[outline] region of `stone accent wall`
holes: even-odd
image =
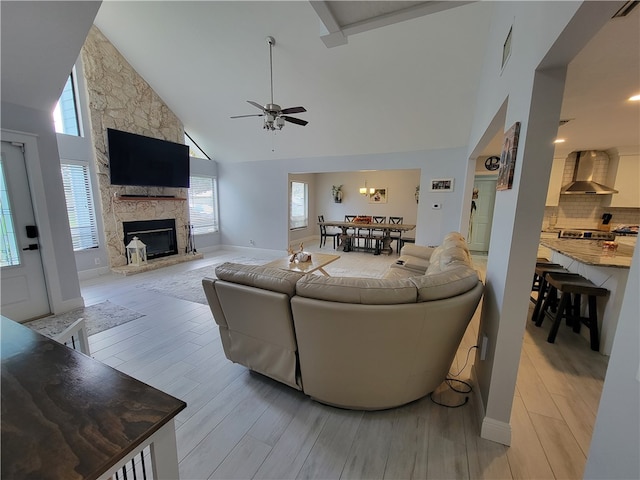
[[[92,26],[81,52],[88,93],[91,129],[95,151],[95,158],[107,251],[111,268],[126,265],[122,221],[176,219],[178,251],[184,253],[187,237],[186,227],[189,217],[187,200],[126,200],[118,197],[123,194],[144,195],[172,195],[179,198],[187,198],[187,189],[152,187],[111,186],[106,134],[107,127],[174,142],[184,143],[184,133],[183,124],[139,74],[132,67],[96,26]]]

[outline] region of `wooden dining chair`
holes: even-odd
[[[402,242],[402,230],[396,230],[392,229],[390,235],[391,239],[396,241],[396,249],[399,253],[399,249]],[[403,224],[403,216],[389,216],[389,223],[398,225]]]
[[[384,233],[383,229],[377,228],[373,227],[369,228],[368,235],[369,238],[367,239],[368,243],[367,248],[374,248],[374,242],[378,242],[382,238]],[[372,219],[373,224],[384,224],[387,220],[387,216],[373,216]]]
[[[323,225],[319,225],[320,231],[320,244],[319,248],[322,248],[326,243],[326,239],[331,236],[333,240],[333,245],[334,251],[340,243],[340,238],[341,232],[329,232],[327,226]],[[324,216],[319,214],[318,219],[319,222],[324,222]]]

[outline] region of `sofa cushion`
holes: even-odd
[[[430,301],[452,297],[459,295],[472,289],[477,285],[479,279],[476,271],[468,265],[460,264],[462,265],[455,265],[445,271],[426,275],[410,277],[410,281],[415,285],[418,290],[418,301]]]
[[[215,272],[218,279],[230,282],[254,287],[286,294],[290,297],[296,294],[296,282],[305,275],[302,273],[294,272],[268,267],[252,265],[246,265],[227,262],[216,267]]]
[[[375,305],[394,304],[417,303],[417,293],[415,285],[408,279],[385,279],[342,277],[328,277],[316,275],[308,275],[298,281],[296,285],[296,292],[299,296],[321,300],[345,303]]]
[[[437,247],[429,247],[413,244],[407,244],[402,247],[401,251],[401,255],[407,255],[428,260],[429,260],[431,255],[436,248]]]

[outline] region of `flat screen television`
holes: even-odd
[[[184,188],[189,188],[189,147],[185,145],[126,132],[113,129],[107,129],[110,179],[112,185],[145,186]]]

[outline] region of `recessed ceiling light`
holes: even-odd
[[[629,101],[640,101],[640,94],[636,95],[635,95],[629,98]]]
[[[565,141],[565,139],[561,138],[557,138],[559,139],[554,140],[555,145],[556,144],[560,143],[564,143]]]

